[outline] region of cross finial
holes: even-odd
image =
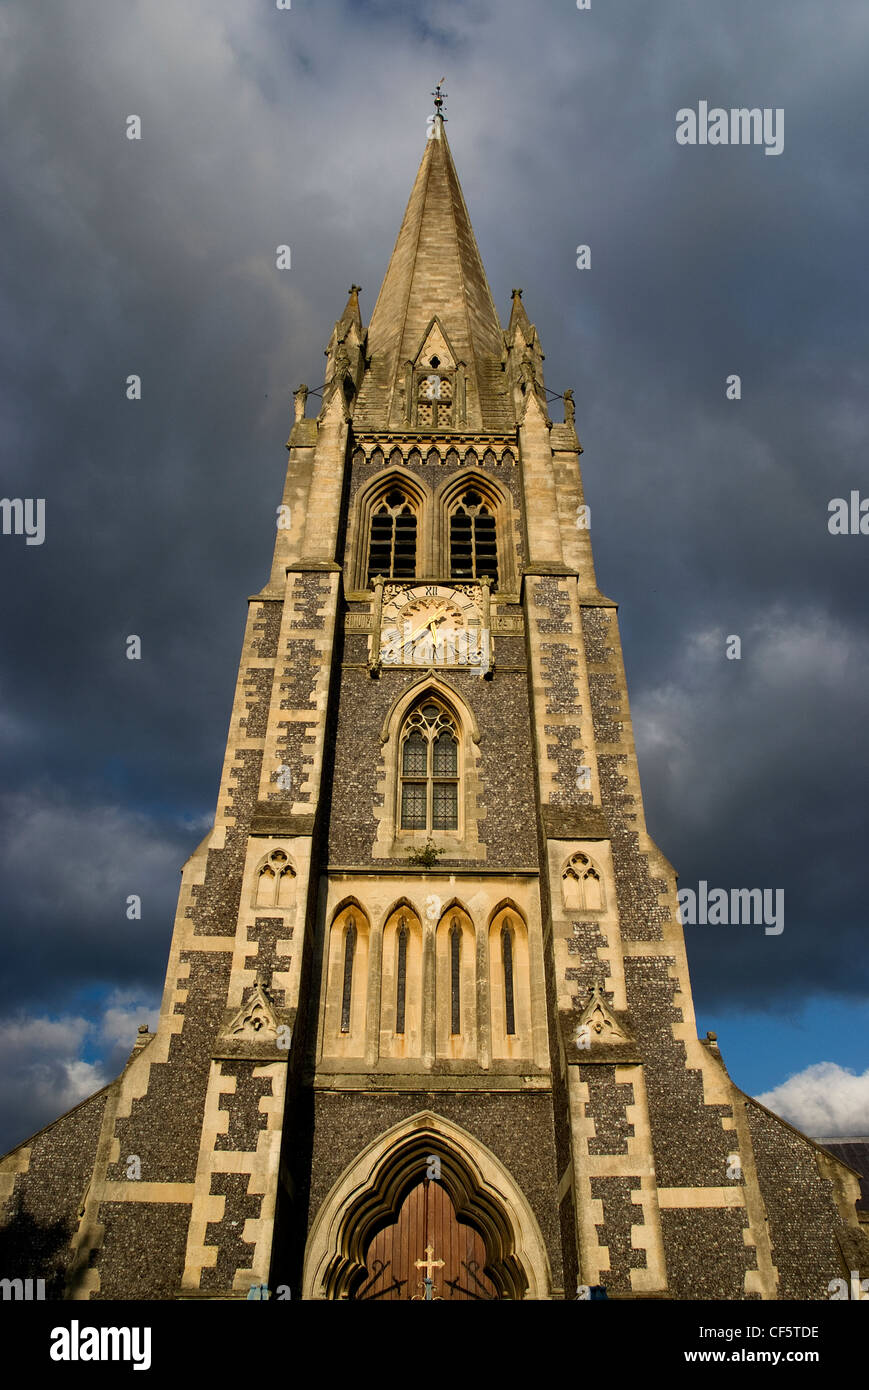
[[[433,1255],[433,1248],[430,1244],[425,1247],[425,1259],[415,1261],[415,1267],[425,1270],[426,1279],[431,1279],[433,1274],[434,1269],[443,1267],[445,1263],[443,1260],[434,1260]]]
[[[446,120],[446,116],[443,116],[442,108],[444,100],[448,94],[442,92],[441,88],[442,84],[445,80],[445,77],[442,77],[437,84],[435,91],[432,94],[437,115]]]

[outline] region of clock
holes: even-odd
[[[384,586],[380,625],[379,660],[384,666],[468,666],[486,670],[490,664],[490,643],[488,630],[483,624],[481,587],[477,584],[460,587],[432,584],[402,585],[388,582]]]

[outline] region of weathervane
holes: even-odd
[[[434,98],[434,103],[436,110],[436,114],[444,120],[448,119],[442,114],[442,108],[444,100],[448,94],[441,92],[441,86],[446,77],[442,77],[437,84],[435,92],[431,94]]]

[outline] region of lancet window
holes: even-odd
[[[450,956],[450,977],[451,1035],[457,1035],[461,1033],[461,945],[462,931],[458,920],[454,918],[451,923],[449,936]]]
[[[502,960],[504,980],[504,989],[506,1032],[507,1036],[516,1034],[515,1020],[514,965],[513,932],[511,922],[508,918],[501,930]]]
[[[353,980],[353,968],[357,936],[355,921],[352,914],[348,919],[344,935],[344,948],[340,1032],[345,1033],[350,1033],[351,1023],[352,990]]]
[[[396,1018],[395,1033],[403,1035],[405,1030],[407,983],[407,960],[408,930],[406,921],[403,916],[400,921],[397,937],[396,1001]]]

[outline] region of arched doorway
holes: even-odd
[[[488,1257],[484,1237],[471,1223],[459,1221],[448,1192],[440,1182],[427,1177],[412,1186],[399,1207],[397,1219],[384,1227],[371,1239],[365,1254],[365,1277],[351,1297],[357,1300],[400,1301],[493,1300],[500,1296],[495,1284],[486,1272]]]
[[[444,1274],[449,1297],[476,1301],[477,1278],[482,1282],[479,1298],[549,1299],[552,1275],[540,1228],[524,1194],[494,1153],[469,1132],[434,1112],[424,1111],[401,1122],[372,1141],[341,1173],[320,1207],[309,1232],[303,1278],[303,1299],[381,1299],[389,1289],[389,1301],[412,1298],[425,1291],[409,1287],[429,1277],[439,1298],[444,1298]],[[410,1249],[411,1232],[417,1248],[422,1235],[422,1248]]]

